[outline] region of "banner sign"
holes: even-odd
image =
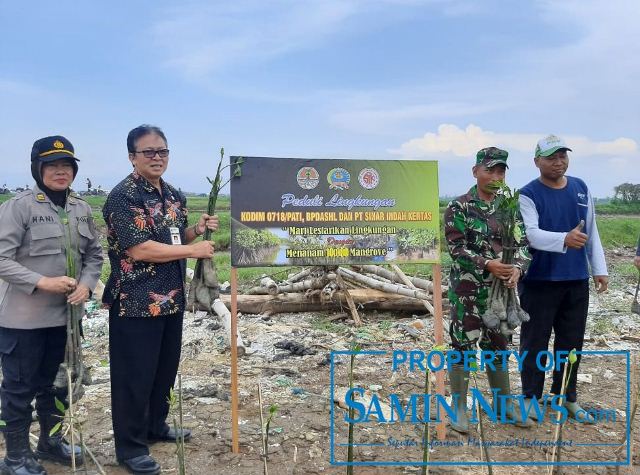
[[[321,265],[384,263],[439,263],[440,236],[437,161],[425,161],[270,158],[260,157],[231,157],[232,170],[241,170],[231,179],[231,258],[233,267]]]

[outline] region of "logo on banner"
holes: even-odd
[[[366,189],[372,189],[376,188],[380,181],[379,177],[379,173],[373,168],[365,168],[360,171],[358,176],[358,180],[361,186]]]
[[[319,183],[319,174],[315,168],[311,167],[303,167],[298,171],[297,176],[297,180],[298,184],[301,188],[309,190],[315,188]]]
[[[334,168],[328,172],[327,179],[329,184],[329,188],[332,189],[345,190],[349,189],[350,177],[350,173],[346,169],[342,168]]]

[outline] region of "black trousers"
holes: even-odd
[[[162,435],[169,428],[165,421],[169,411],[168,401],[169,393],[174,383],[179,363],[181,348],[183,313],[154,318],[118,316],[119,306],[115,304],[110,309],[109,328],[112,417],[117,460],[121,461],[149,453],[147,442],[148,438],[157,435]]]
[[[522,325],[520,343],[520,351],[528,350],[521,375],[523,394],[527,397],[541,398],[544,385],[545,373],[537,367],[536,358],[540,351],[547,351],[552,329],[554,333],[554,355],[559,351],[582,350],[588,310],[589,296],[589,280],[580,280],[576,281],[523,281],[520,291],[521,305],[530,315],[530,321]],[[566,396],[568,401],[576,401],[576,386],[580,355],[578,355],[578,361],[574,364],[567,387]],[[564,364],[558,370],[554,370],[551,393],[560,394]],[[540,360],[543,367],[546,363],[546,356]]]
[[[0,327],[0,352],[2,359],[3,380],[0,389],[0,402],[1,412],[0,417],[6,424],[3,431],[14,431],[29,427],[32,419],[32,402],[35,396],[38,415],[61,415],[55,406],[55,393],[53,385],[59,366],[64,361],[66,340],[66,325],[36,329],[15,329]]]

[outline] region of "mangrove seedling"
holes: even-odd
[[[186,475],[184,430],[183,421],[182,394],[181,372],[177,372],[178,388],[177,393],[174,388],[170,388],[169,398],[168,396],[169,411],[171,415],[175,434],[177,435],[176,440],[176,455],[179,475]]]
[[[559,411],[558,414],[558,418],[556,427],[551,461],[554,462],[560,462],[561,458],[562,431],[565,420],[561,418]],[[573,367],[577,360],[576,350],[572,349],[568,356],[569,365],[565,364],[563,371],[560,396],[561,398],[566,396],[566,390],[572,374]],[[557,473],[560,467],[557,464],[551,471],[551,473]]]
[[[511,190],[503,181],[495,181],[490,184],[491,189],[497,194],[494,203],[496,211],[496,218],[500,226],[502,239],[502,250],[501,263],[514,265],[516,250],[523,245],[524,236],[519,211],[519,190]],[[521,308],[518,296],[514,289],[506,287],[503,280],[494,278],[489,293],[486,312],[482,316],[484,324],[490,329],[498,329],[506,336],[512,335],[516,327],[530,318],[527,312]]]
[[[219,298],[219,287],[216,268],[213,259],[203,259],[201,258],[197,260],[194,271],[194,275],[190,285],[188,296],[187,307],[192,308],[198,304],[211,311],[215,300]],[[223,166],[224,156],[224,148],[220,148],[220,159],[218,163],[216,174],[214,179],[207,177],[208,182],[211,184],[207,208],[207,214],[211,216],[215,214],[217,199],[222,188],[228,184],[231,178],[223,183],[222,178],[222,171],[227,168],[232,166],[231,164]],[[241,175],[241,165],[245,161],[241,158],[233,164],[232,177]],[[211,240],[211,232],[207,227],[203,236],[204,240]]]
[[[476,410],[478,419],[478,428],[480,436],[481,453],[484,457],[486,461],[489,475],[493,475],[492,464],[488,445],[483,442],[486,440],[485,436],[482,412],[479,406],[476,406]],[[469,373],[473,381],[474,386],[477,391],[478,387],[476,373],[478,372],[478,368],[476,360],[474,360],[469,363],[470,369]],[[480,352],[479,347],[477,352]]]

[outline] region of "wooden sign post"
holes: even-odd
[[[436,347],[444,344],[443,330],[442,291],[442,277],[440,264],[434,264],[432,268],[433,280],[433,296],[434,318],[434,335]],[[436,371],[436,393],[444,397],[444,370]],[[436,431],[438,440],[444,440],[446,437],[446,426],[444,421],[440,421],[436,427]]]
[[[231,269],[231,333],[230,337],[231,361],[231,402],[232,436],[232,453],[239,453],[239,443],[238,410],[239,405],[238,384],[238,359],[237,336],[238,329],[237,318],[237,302],[238,288],[237,269],[233,266]]]

